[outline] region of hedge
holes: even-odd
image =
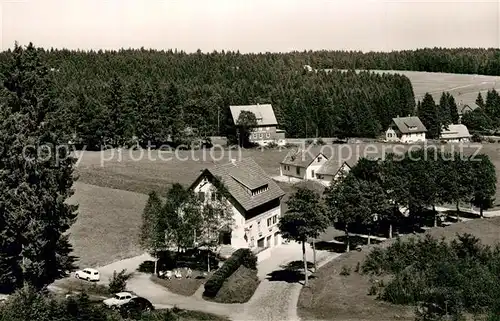
[[[230,258],[225,262],[221,268],[219,268],[205,284],[204,289],[204,295],[211,298],[215,297],[225,281],[242,265],[250,269],[255,270],[257,269],[257,258],[251,250],[247,249],[239,249],[234,252]]]

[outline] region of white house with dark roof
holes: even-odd
[[[392,122],[385,134],[386,141],[391,142],[411,143],[420,142],[426,142],[426,134],[427,130],[419,118],[415,116],[403,117],[399,117],[393,118]]]
[[[312,153],[311,151],[298,149],[300,150],[293,150],[288,153],[280,164],[280,175],[287,177],[290,182],[316,178],[316,173],[328,159],[323,153]]]
[[[250,136],[250,141],[262,145],[272,142],[279,142],[284,140],[285,136],[285,131],[277,128],[278,124],[273,108],[271,104],[257,104],[255,105],[248,105],[230,106],[230,110],[234,124],[236,124],[239,116],[242,111],[248,111],[254,113],[257,119],[257,127],[254,128]]]
[[[226,187],[230,197],[228,201],[233,212],[233,226],[225,232],[221,226],[221,245],[226,245],[226,256],[231,254],[235,250],[239,248],[249,248],[257,252],[274,247],[282,243],[277,224],[281,213],[281,199],[285,194],[280,188],[252,158],[245,158],[239,161],[234,160],[226,164],[220,165],[205,169],[194,182],[190,188],[202,198],[209,202],[217,197],[214,180],[218,181]]]
[[[326,186],[331,186],[331,184],[346,176],[355,164],[355,162],[350,162],[343,160],[333,156],[325,162],[319,169],[316,173],[316,179]]]
[[[452,124],[445,127],[443,127],[441,133],[440,140],[448,142],[469,142],[471,137],[467,127],[463,124]]]

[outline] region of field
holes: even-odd
[[[369,277],[353,272],[346,277],[339,274],[343,267],[350,267],[352,272],[358,263],[362,264],[366,256],[375,245],[371,246],[365,246],[361,252],[353,251],[347,254],[342,255],[337,259],[327,264],[319,270],[316,278],[312,280],[309,288],[304,288],[301,292],[298,304],[298,311],[300,318],[308,320],[312,319],[331,320],[364,320],[368,321],[403,320],[414,320],[413,308],[390,304],[377,300],[372,296],[368,296],[368,290],[371,284]],[[455,238],[457,234],[470,233],[480,238],[484,244],[492,245],[500,242],[500,217],[481,219],[455,224],[444,228],[434,228],[428,231],[433,237],[450,239]],[[385,242],[378,246],[387,246],[390,242]],[[411,237],[407,235],[402,238]]]
[[[500,91],[500,77],[494,76],[470,75],[443,73],[418,72],[414,71],[394,71],[372,70],[378,73],[397,73],[402,74],[408,77],[412,83],[416,100],[421,100],[427,91],[432,94],[436,102],[438,102],[442,92],[447,91],[453,95],[457,103],[461,103],[466,104],[473,108],[476,107],[475,101],[479,92],[481,92],[484,98],[487,91],[493,88]]]

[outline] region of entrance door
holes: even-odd
[[[274,244],[276,247],[279,243],[279,234],[277,231],[274,235]]]
[[[267,247],[271,247],[272,245],[271,238],[273,237],[269,236],[267,238],[267,243],[266,241]]]
[[[264,244],[265,238],[262,238],[257,241],[257,246],[260,248],[264,248]]]

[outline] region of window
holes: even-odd
[[[322,158],[320,155],[317,159],[317,162],[321,162]]]
[[[261,132],[259,135],[259,138],[263,138],[263,134]]]
[[[296,174],[299,175],[300,175],[300,169],[298,166],[296,169]]]
[[[275,215],[274,217],[273,215],[272,222],[274,224],[276,224],[277,220],[277,215]]]
[[[315,172],[316,171],[312,170],[312,175],[313,179],[315,176]]]
[[[211,195],[211,201],[215,201],[216,197],[216,192],[212,192]]]
[[[266,138],[270,138],[270,133],[266,133]]]
[[[198,195],[199,200],[201,201],[205,201],[205,193],[203,192],[199,192]]]
[[[267,225],[269,228],[272,224],[272,218],[268,218],[267,221]]]
[[[254,139],[257,139],[258,136],[257,133],[254,133],[253,136]]]
[[[257,229],[259,233],[261,230],[261,221],[258,221],[257,224]]]

